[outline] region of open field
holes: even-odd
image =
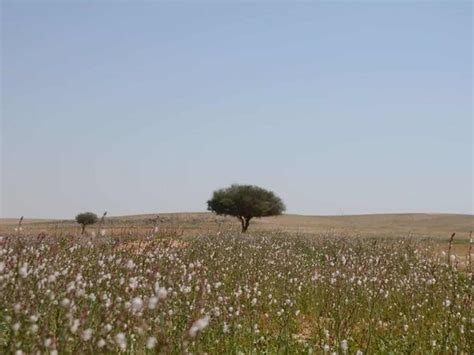
[[[15,231],[16,220],[3,220],[1,224],[0,255],[0,353],[48,353],[203,353],[220,354],[297,353],[379,354],[392,353],[450,353],[471,354],[474,350],[474,317],[472,305],[472,266],[469,259],[469,232],[474,216],[450,215],[385,215],[330,217],[285,216],[255,220],[247,235],[239,233],[237,220],[204,213],[187,214],[162,214],[156,230],[153,215],[108,218],[102,227],[90,226],[86,235],[79,236],[79,227],[70,221],[25,220],[21,231]],[[447,240],[452,232],[457,233],[450,251]]]
[[[269,217],[252,220],[249,232],[282,232],[294,235],[317,235],[326,234],[342,236],[358,236],[378,238],[406,238],[427,239],[435,241],[438,245],[438,251],[447,250],[447,242],[452,232],[457,234],[453,247],[455,252],[463,257],[467,255],[470,231],[474,230],[474,215],[446,214],[381,214],[338,216],[310,216],[285,214],[277,217]],[[238,233],[240,229],[238,222],[235,218],[218,216],[205,212],[203,213],[171,213],[159,214],[160,218],[157,226],[163,234],[178,236],[212,235],[224,231],[233,231]],[[104,226],[108,235],[146,236],[153,232],[157,213],[140,215],[112,217],[106,218]],[[22,226],[22,234],[31,235],[45,234],[61,235],[76,234],[80,233],[80,226],[71,220],[24,219]],[[0,233],[5,235],[16,234],[15,229],[19,220],[13,219],[0,219]],[[98,235],[100,233],[98,225],[88,227],[88,233]]]
[[[287,214],[282,216],[253,219],[251,223],[250,231],[279,231],[303,234],[314,234],[329,233],[381,237],[414,237],[447,239],[454,232],[466,236],[474,227],[474,215],[438,214],[380,214],[344,216],[314,216],[292,215]],[[216,216],[210,213],[173,213],[169,214],[160,214],[159,228],[176,229],[187,235],[205,232],[215,233],[220,230],[239,229],[235,218]],[[149,231],[154,227],[156,214],[115,217],[106,218],[105,227],[111,232],[117,231],[132,230],[139,232]],[[43,232],[76,233],[81,229],[73,220],[57,220],[25,219],[23,223],[24,233],[31,234]],[[0,233],[13,233],[18,220],[12,219],[0,219]],[[94,230],[95,226],[89,229]]]
[[[457,353],[470,354],[473,350],[472,280],[465,268],[461,269],[456,258],[451,259],[432,250],[430,244],[408,239],[319,236],[293,236],[284,233],[270,232],[242,235],[232,232],[198,237],[172,237],[158,233],[147,237],[101,237],[2,237],[0,253],[0,348],[3,353],[24,352],[94,353],[109,352],[150,353],[211,353],[215,354],[260,353]]]

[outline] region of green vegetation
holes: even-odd
[[[98,220],[98,219],[97,215],[91,212],[85,212],[78,214],[75,218],[76,222],[82,226],[81,234],[84,234],[86,226],[89,225],[95,224]]]
[[[473,353],[472,283],[468,273],[458,265],[456,256],[445,257],[412,240],[322,236],[307,237],[272,232],[254,235],[225,233],[189,238],[168,237],[164,235],[143,237],[45,237],[41,239],[13,236],[0,238],[0,352],[98,353],[103,352],[199,354],[311,353],[336,352],[340,354],[407,353]]]
[[[268,191],[256,186],[248,185],[239,185],[235,184],[228,188],[218,190],[214,192],[212,198],[207,202],[208,206],[208,210],[220,215],[237,217],[241,221],[242,232],[246,232],[248,228],[251,219],[257,217],[263,217],[279,215],[285,211],[285,206],[281,199],[272,192]]]

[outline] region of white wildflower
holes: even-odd
[[[130,279],[129,286],[132,290],[137,289],[138,285],[138,279],[135,277],[134,277]]]
[[[126,348],[126,338],[124,333],[120,332],[121,333],[117,333],[115,337],[115,341],[119,347],[123,350]]]
[[[156,308],[158,301],[158,297],[153,296],[149,298],[148,303],[148,308],[153,310],[154,309]]]
[[[133,298],[131,303],[132,311],[135,312],[139,312],[142,310],[143,306],[143,301],[140,297],[137,297]]]
[[[223,333],[228,333],[229,331],[229,325],[226,323],[224,323],[223,328]]]
[[[19,270],[19,273],[21,277],[26,278],[28,275],[28,264],[26,263],[25,262]]]
[[[92,329],[88,328],[89,329],[84,330],[82,334],[82,339],[85,341],[89,341],[92,337],[92,333],[93,333]]]
[[[199,331],[203,330],[204,329],[208,326],[210,318],[206,314],[206,316],[194,322],[189,331],[189,335],[192,337],[195,337]]]
[[[64,298],[63,300],[62,298],[61,304],[63,307],[67,307],[69,306],[71,302],[68,298]]]
[[[347,339],[346,341],[345,339],[341,341],[341,349],[344,351],[342,352],[346,352],[348,349],[348,344]]]
[[[160,287],[158,290],[157,295],[160,300],[162,300],[166,298],[168,293],[168,292],[165,287]]]
[[[51,338],[47,338],[46,340],[45,338],[44,345],[47,349],[48,348],[50,347],[52,343],[52,339]]]
[[[70,327],[70,331],[74,334],[76,333],[79,327],[80,323],[81,322],[77,319],[76,318],[73,322],[72,326]]]
[[[149,337],[147,340],[146,344],[146,348],[149,349],[153,349],[156,345],[157,341],[155,337]]]

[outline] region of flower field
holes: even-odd
[[[434,253],[426,243],[401,239],[382,239],[323,235],[314,237],[272,233],[245,235],[230,232],[219,235],[179,238],[161,238],[157,235],[145,237],[44,237],[40,239],[21,237],[1,237],[0,246],[0,353],[28,354],[33,353],[133,353],[255,354],[322,353],[352,354],[397,353],[447,353],[472,354],[474,350],[474,315],[472,311],[472,279],[466,267],[460,268],[454,255],[450,260],[438,252]]]

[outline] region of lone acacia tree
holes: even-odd
[[[255,217],[261,217],[279,215],[285,211],[285,206],[282,200],[272,192],[256,186],[250,185],[239,185],[235,184],[227,188],[218,190],[214,192],[212,198],[207,202],[209,210],[219,215],[224,215],[235,216],[241,221],[242,231],[244,234],[247,230],[251,219]]]
[[[91,212],[85,212],[77,215],[75,219],[78,224],[82,225],[82,229],[81,234],[84,234],[86,226],[89,225],[95,224],[98,220],[98,219],[97,215]]]

